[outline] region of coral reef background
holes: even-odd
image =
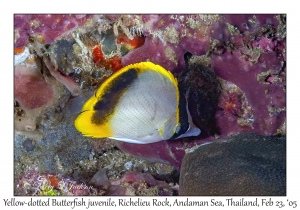
[[[179,173],[185,153],[202,144],[249,132],[265,136],[286,136],[286,15],[282,14],[207,15],[203,14],[140,15],[23,15],[14,15],[14,124],[15,128],[14,145],[14,194],[19,195],[39,195],[45,193],[56,193],[62,195],[178,195]],[[202,131],[201,136],[167,141],[144,145],[131,144],[104,139],[92,139],[83,137],[74,127],[73,123],[83,104],[105,79],[126,65],[147,60],[158,64],[171,71],[177,78],[188,99],[189,107],[194,122]],[[93,187],[86,190],[69,192],[62,187],[71,183],[82,184]],[[54,187],[54,192],[46,186]]]

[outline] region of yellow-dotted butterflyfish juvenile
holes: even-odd
[[[75,128],[85,136],[96,138],[108,138],[122,141],[130,143],[144,144],[190,136],[196,136],[200,134],[200,129],[196,127],[193,123],[187,107],[186,99],[179,91],[177,79],[173,75],[173,74],[162,67],[149,62],[143,62],[132,64],[125,67],[114,74],[103,83],[95,93],[83,106],[82,111],[75,121]]]

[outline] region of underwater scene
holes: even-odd
[[[286,196],[286,14],[280,14],[72,14],[14,14],[14,192],[15,196],[190,196]]]

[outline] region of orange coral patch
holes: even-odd
[[[93,57],[93,61],[96,63],[103,60],[104,58],[104,56],[100,45],[96,45],[93,49],[93,54],[92,52]]]
[[[59,179],[53,176],[51,176],[50,175],[49,180],[51,184],[51,186],[55,187],[53,188],[58,188],[58,183],[61,181]]]
[[[14,48],[14,54],[20,54],[24,52],[25,48],[26,47],[22,47],[20,48]]]
[[[144,37],[136,36],[131,40],[125,35],[123,36],[121,36],[117,38],[117,43],[119,44],[124,43],[122,44],[128,45],[126,46],[130,49],[134,49],[139,47],[143,45],[145,41]]]

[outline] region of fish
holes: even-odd
[[[150,62],[142,62],[131,64],[121,69],[110,77],[102,84],[91,98],[86,101],[82,108],[81,112],[74,122],[75,128],[85,136],[95,138],[107,138],[135,144],[145,144],[191,136],[198,136],[202,131],[194,125],[188,109],[188,104],[184,95],[178,86],[178,82],[172,73],[161,66]]]

